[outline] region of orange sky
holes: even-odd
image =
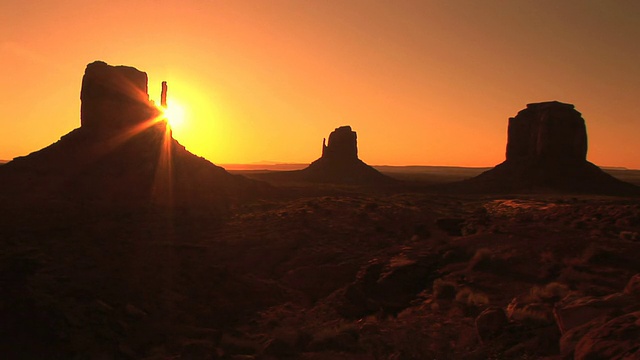
[[[0,159],[9,159],[38,150],[79,126],[79,96],[82,74],[87,63],[97,60],[133,66],[148,73],[151,97],[158,101],[161,80],[169,82],[169,103],[180,103],[185,110],[186,122],[174,131],[174,137],[193,152],[217,163],[249,163],[265,161],[309,163],[320,156],[322,140],[337,126],[350,124],[358,134],[360,157],[368,164],[492,166],[504,160],[507,120],[531,102],[557,100],[575,104],[587,122],[589,137],[589,160],[600,165],[640,168],[640,1],[630,0],[608,1],[574,0],[484,0],[399,1],[395,0],[185,1],[58,0],[32,1],[9,0],[0,2]]]

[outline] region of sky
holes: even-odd
[[[308,163],[320,157],[322,141],[336,127],[349,124],[357,132],[360,159],[372,165],[419,165],[494,166],[505,159],[507,121],[530,103],[555,100],[574,104],[586,121],[589,140],[588,160],[602,166],[621,166],[640,170],[640,0],[542,0],[228,0],[124,0],[2,0],[0,10],[0,159],[8,160],[43,148],[80,125],[80,86],[86,64],[96,60],[135,67],[148,74],[150,97],[159,103],[161,81],[169,82],[168,104],[183,110],[184,120],[173,128],[174,137],[192,152],[218,164],[271,162]]]

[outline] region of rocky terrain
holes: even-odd
[[[358,164],[356,135],[348,126],[333,131],[320,159],[298,174],[320,173],[310,179],[270,176],[271,185],[234,175],[186,151],[172,137],[158,109],[147,100],[145,74],[134,69],[95,63],[88,65],[82,88],[82,125],[51,146],[0,167],[0,353],[4,359],[569,359],[639,359],[640,355],[640,205],[637,196],[608,196],[609,185],[632,186],[606,180],[606,188],[579,187],[517,192],[447,192],[429,182],[421,186],[393,181]],[[534,151],[512,139],[524,139],[514,124],[505,167],[538,159],[561,149],[571,164],[585,164],[586,145],[579,121],[572,120],[570,140],[557,138],[555,130],[541,131]],[[343,161],[362,170],[347,182],[337,164]],[[562,104],[564,114],[574,111]],[[580,185],[582,176],[571,181]]]
[[[9,358],[58,358],[207,359],[290,358],[313,359],[425,359],[479,359],[562,358],[574,353],[577,358],[620,358],[626,353],[638,355],[637,294],[638,254],[640,250],[640,206],[637,201],[606,197],[528,196],[506,197],[360,193],[347,190],[288,200],[261,201],[238,208],[233,216],[225,218],[211,214],[174,214],[128,211],[57,212],[30,210],[3,212],[0,224],[2,246],[0,280],[3,296],[0,313],[3,320],[1,350]]]

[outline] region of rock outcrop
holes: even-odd
[[[560,159],[580,163],[586,161],[587,149],[587,136],[585,122],[581,115],[572,105],[555,101],[539,103],[528,104],[526,109],[522,110],[513,118],[509,118],[508,133],[508,140],[506,154],[506,161],[526,161],[539,160],[556,161]]]
[[[624,291],[600,297],[587,297],[568,296],[555,305],[554,312],[558,327],[562,333],[560,341],[560,351],[565,358],[586,359],[599,359],[638,358],[640,354],[640,307],[639,303],[640,295],[627,289],[633,288],[640,278],[640,274],[636,274],[629,282]]]
[[[327,146],[323,138],[322,158],[330,159],[333,161],[354,161],[358,160],[357,147],[357,136],[356,132],[352,130],[350,126],[343,126],[335,129],[330,135],[328,144]]]
[[[162,204],[174,206],[192,207],[197,205],[225,209],[233,199],[250,197],[263,190],[265,185],[245,178],[227,173],[224,169],[190,153],[174,139],[157,106],[150,101],[147,91],[147,74],[134,68],[123,66],[111,66],[99,60],[87,66],[82,82],[81,97],[81,127],[72,131],[50,146],[24,157],[17,158],[2,167],[0,171],[0,180],[3,185],[0,191],[0,199],[8,200],[15,199],[21,203],[42,203],[43,199],[67,203],[138,205]],[[161,97],[165,103],[166,83]]]
[[[586,160],[587,150],[587,133],[584,119],[572,104],[552,101],[530,104],[514,117],[509,119],[506,158],[504,162],[472,179],[454,185],[450,189],[475,192],[554,191],[578,193],[593,193],[617,195],[640,194],[640,188],[621,181],[607,174],[595,165]]]
[[[392,180],[365,163],[358,158],[357,141],[357,136],[356,132],[352,130],[350,126],[342,126],[335,129],[330,135],[327,144],[323,139],[322,156],[307,167],[299,172],[301,178],[307,181],[334,183],[359,184],[365,184],[388,183]]]
[[[81,127],[87,129],[98,131],[103,133],[108,132],[113,133],[149,120],[156,116],[158,112],[156,108],[152,106],[149,100],[147,85],[147,74],[132,67],[124,66],[111,66],[101,61],[96,61],[87,66],[82,80],[81,99]]]

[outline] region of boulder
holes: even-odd
[[[599,317],[620,315],[625,312],[631,311],[640,306],[633,297],[620,293],[617,293],[602,297],[589,297],[567,298],[555,305],[553,312],[559,328],[563,334],[572,329],[587,323]]]
[[[574,359],[578,360],[601,359],[640,359],[640,311],[617,317],[593,329],[583,336],[576,346]]]
[[[475,323],[478,336],[481,342],[485,343],[499,335],[503,331],[505,330],[509,322],[509,321],[505,312],[502,308],[493,306],[486,309],[476,318]]]
[[[340,314],[348,318],[359,317],[379,311],[389,314],[395,314],[408,307],[418,294],[430,285],[436,277],[440,259],[435,255],[425,255],[414,258],[408,258],[403,255],[399,255],[386,262],[376,260],[361,269],[356,276],[356,280],[347,286],[344,292],[344,301],[337,309]]]
[[[640,297],[640,274],[635,274],[629,281],[626,286],[624,290],[624,294]]]
[[[612,319],[611,317],[607,316],[601,316],[603,317],[598,317],[584,324],[575,327],[564,333],[561,337],[559,344],[560,348],[560,352],[563,357],[567,359],[573,358],[576,344],[590,331],[595,328],[600,326]]]

